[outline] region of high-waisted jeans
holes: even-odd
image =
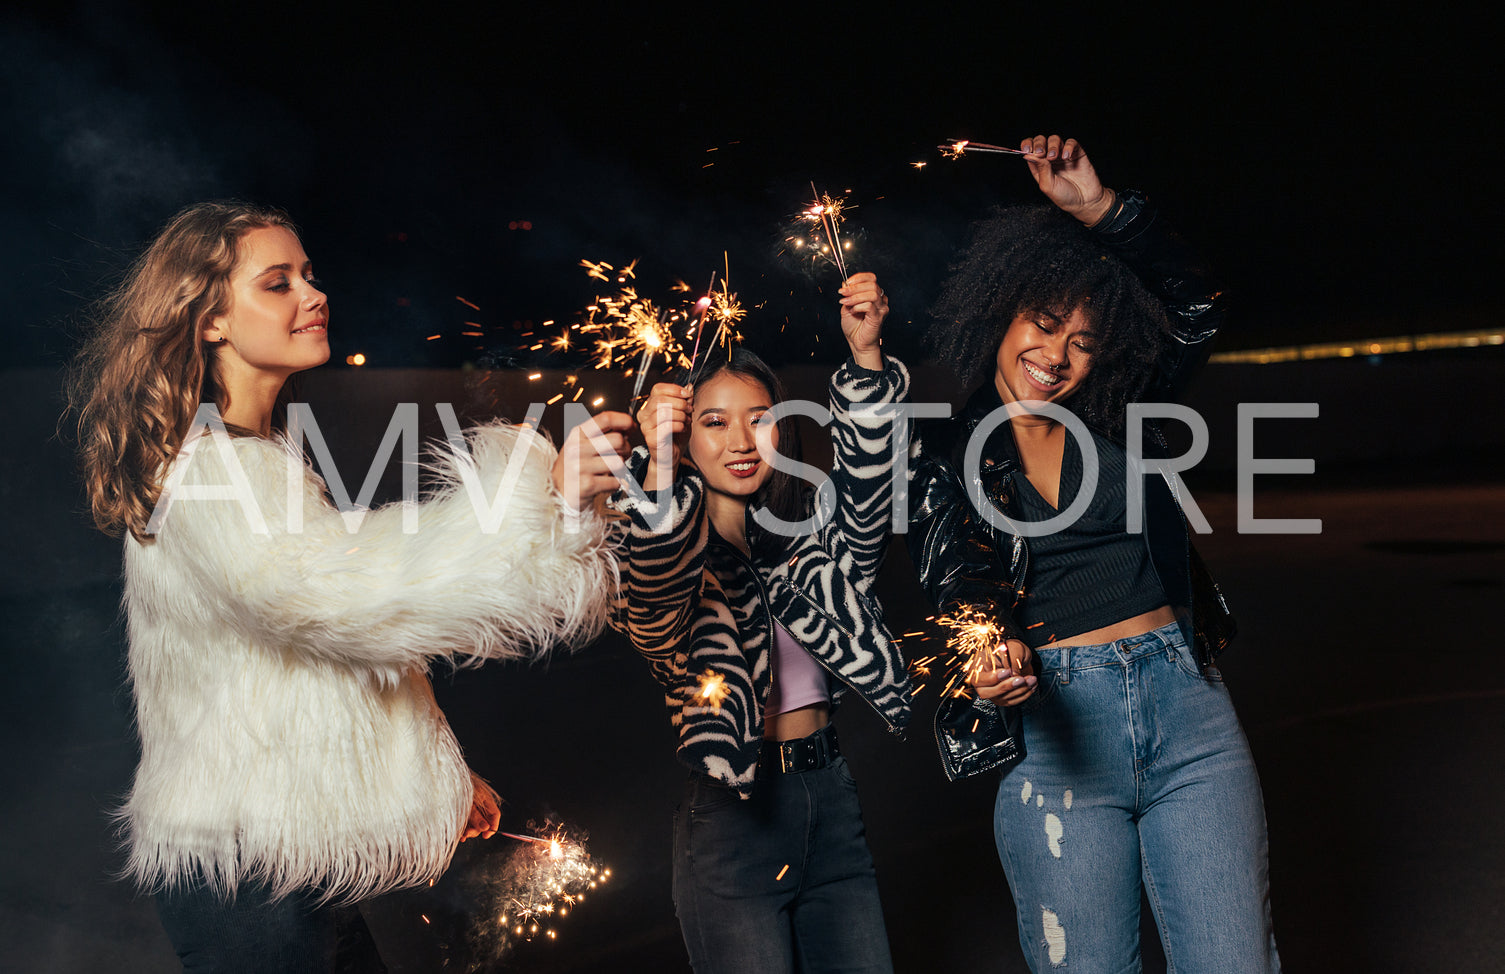
[[[1171,972],[1226,974],[1279,971],[1269,900],[1267,831],[1260,785],[1246,739],[1216,667],[1200,668],[1176,624],[1108,644],[1036,650],[1041,682],[1023,708],[1026,758],[1003,777],[995,807],[995,840],[1016,906],[1020,942],[1033,972],[1069,970],[1106,974],[1140,971],[1140,891],[1148,895]]]
[[[759,780],[753,797],[742,801],[736,791],[704,775],[692,775],[675,818],[674,900],[693,969],[699,974],[759,974],[837,972],[881,974],[892,970],[885,927],[855,785],[845,759],[840,756],[827,768],[800,773],[774,774]]]

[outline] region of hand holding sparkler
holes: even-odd
[[[619,486],[619,476],[625,472],[623,457],[631,452],[624,433],[633,427],[632,418],[624,413],[608,411],[597,414],[571,431],[552,468],[551,475],[554,486],[575,511],[583,510],[597,495],[609,493]]]
[[[879,371],[884,367],[881,346],[882,325],[890,309],[886,295],[877,283],[876,276],[870,272],[860,272],[849,277],[840,289],[841,327],[851,349],[853,358],[859,367],[872,371]]]
[[[638,425],[642,429],[649,453],[649,465],[643,486],[646,491],[657,491],[672,481],[680,459],[680,448],[676,438],[688,430],[693,408],[693,388],[669,383],[656,383],[651,389],[648,399],[638,413]],[[667,472],[667,482],[660,477],[661,470]]]
[[[489,838],[496,833],[500,823],[500,803],[497,794],[488,783],[472,771],[473,801],[466,825],[460,837],[461,843],[473,837]]]
[[[1116,202],[1115,193],[1103,185],[1085,151],[1075,139],[1063,139],[1058,135],[1039,135],[1022,141],[1020,147],[1032,175],[1042,191],[1058,207],[1088,227],[1097,223],[1112,210]]]
[[[961,697],[967,695],[962,683],[973,686],[980,697],[1010,706],[1023,702],[1033,691],[1038,681],[1033,674],[1033,658],[1028,646],[1016,639],[1007,639],[994,614],[986,608],[965,604],[951,606],[950,611],[931,620],[947,632],[945,653],[914,658],[909,667],[920,689],[938,669],[942,683],[942,697]],[[907,637],[925,635],[921,632],[903,634]]]
[[[967,682],[977,689],[978,696],[1004,706],[1016,706],[1022,703],[1035,691],[1038,681],[1035,675],[1033,654],[1026,644],[1016,639],[1007,639],[996,650],[996,656],[990,660],[979,660],[967,670]]]

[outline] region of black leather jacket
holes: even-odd
[[[1024,639],[1013,612],[1029,581],[1029,550],[1026,537],[994,527],[973,508],[963,483],[965,451],[974,430],[1001,402],[993,382],[987,381],[955,418],[918,423],[910,448],[910,520],[907,546],[931,603],[943,614],[965,605],[988,611],[1009,638]],[[1146,401],[1173,401],[1206,360],[1225,315],[1225,300],[1182,239],[1167,228],[1141,194],[1121,193],[1122,208],[1105,224],[1092,229],[1102,243],[1126,262],[1170,312],[1174,341],[1147,394]],[[1223,597],[1194,550],[1180,504],[1168,479],[1145,478],[1145,538],[1153,565],[1188,640],[1204,663],[1210,663],[1231,641],[1235,625]],[[936,714],[936,735],[946,773],[953,779],[1014,762],[1022,757],[1017,708],[997,709],[990,701],[949,698]],[[1023,474],[1010,425],[1004,423],[987,439],[973,486],[1008,517],[1026,520],[1016,506],[1013,477]],[[1163,441],[1153,427],[1144,442],[1147,457],[1163,449]]]

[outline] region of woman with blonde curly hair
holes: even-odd
[[[428,683],[429,662],[529,657],[598,632],[616,572],[605,524],[587,508],[592,497],[616,487],[620,458],[591,451],[582,427],[559,454],[526,426],[482,425],[437,461],[445,483],[416,513],[395,505],[346,519],[333,507],[296,445],[274,433],[278,399],[289,376],[328,360],[329,306],[293,226],[283,212],[235,203],[205,203],[186,208],[159,233],[109,300],[76,366],[72,388],[85,480],[97,525],[124,536],[130,672],[142,752],[133,787],[119,815],[127,841],[129,877],[155,894],[161,919],[187,970],[318,971],[356,962],[341,937],[369,938],[351,904],[370,895],[431,881],[445,869],[459,840],[493,834],[500,820],[495,792],[469,770]],[[501,529],[482,527],[471,497],[477,486],[490,498],[503,491]],[[629,417],[605,412],[596,421],[613,449],[622,450]]]

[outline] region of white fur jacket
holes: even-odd
[[[301,887],[347,900],[429,881],[446,868],[471,808],[472,784],[460,747],[434,703],[425,672],[430,661],[525,657],[544,653],[559,640],[584,640],[599,632],[617,575],[605,521],[570,511],[549,482],[555,449],[530,429],[494,424],[469,431],[469,455],[450,451],[437,460],[442,489],[417,506],[416,530],[404,533],[404,507],[396,504],[366,513],[354,533],[324,495],[324,484],[285,441],[195,432],[168,473],[168,509],[152,544],[125,541],[125,600],[129,621],[129,660],[143,754],[128,801],[120,813],[129,839],[128,874],[147,889],[197,879],[224,893],[246,880],[266,881],[277,896]],[[481,525],[488,506],[501,516],[488,534]]]

